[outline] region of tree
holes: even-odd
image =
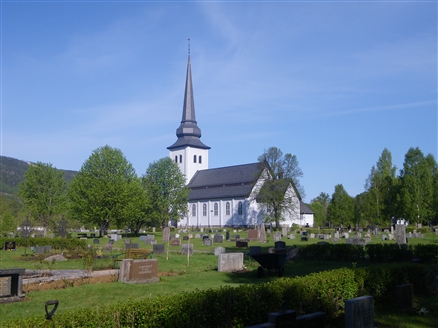
[[[353,199],[345,190],[342,184],[335,185],[335,190],[331,198],[330,203],[328,207],[328,220],[330,224],[335,226],[349,224],[353,222],[352,221],[354,214],[354,204]]]
[[[258,157],[258,161],[268,170],[268,174],[264,178],[263,184],[256,192],[256,196],[257,202],[266,208],[265,222],[274,222],[278,228],[286,215],[293,216],[297,211],[299,216],[300,203],[301,197],[304,196],[304,188],[300,185],[299,178],[303,176],[297,159],[295,155],[287,154],[283,155],[282,151],[275,147],[271,147],[267,150],[264,150],[264,153]]]
[[[370,220],[376,224],[389,224],[391,219],[395,214],[397,204],[393,201],[395,200],[394,195],[396,188],[396,167],[392,165],[392,155],[385,147],[376,165],[372,167],[369,177],[366,181],[365,188],[367,192],[366,202],[369,202],[365,205],[370,211]]]
[[[66,183],[63,177],[63,172],[51,166],[52,164],[39,163],[30,165],[25,174],[24,180],[19,187],[19,194],[22,198],[25,206],[41,226],[45,228],[44,233],[49,225],[50,221],[64,210],[66,204],[65,199]]]
[[[403,169],[400,174],[401,182],[401,196],[403,207],[403,212],[404,218],[413,223],[421,223],[427,221],[432,217],[434,212],[432,208],[433,200],[433,173],[437,164],[431,154],[425,158],[419,147],[416,148],[410,148],[405,156],[405,160],[403,165]]]
[[[135,182],[137,177],[134,169],[124,156],[120,150],[106,145],[93,151],[91,155],[85,162],[77,175],[72,181],[69,189],[70,209],[70,213],[73,218],[85,223],[90,223],[99,225],[101,232],[106,233],[112,223],[120,227],[129,220],[130,209],[134,208],[132,196],[135,192],[136,184]]]
[[[327,193],[321,192],[317,197],[313,199],[309,205],[309,206],[314,212],[314,217],[315,225],[324,226],[327,224],[327,213],[328,207],[330,200],[330,195]]]
[[[179,169],[178,165],[167,157],[154,162],[150,164],[145,173],[141,179],[142,185],[150,202],[150,218],[154,225],[162,227],[167,226],[170,220],[178,221],[188,213],[188,195],[189,191],[185,184],[185,180],[184,176]]]
[[[130,227],[132,232],[136,237],[139,233],[141,228],[147,225],[152,225],[153,223],[150,218],[151,208],[150,200],[147,197],[147,195],[141,184],[140,178],[136,178],[133,184],[131,191],[131,201],[126,209],[126,217],[128,217],[126,224]]]

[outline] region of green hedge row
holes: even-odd
[[[299,253],[300,257],[304,259],[321,260],[352,261],[352,262],[368,260],[372,262],[383,263],[409,261],[416,259],[426,263],[436,262],[438,259],[438,245],[434,244],[399,245],[395,244],[382,244],[382,243],[362,245],[344,244],[316,244],[301,246]]]
[[[55,249],[66,249],[73,250],[82,249],[86,249],[87,245],[85,240],[70,238],[50,238],[44,237],[26,238],[19,237],[15,238],[0,238],[0,244],[2,248],[5,242],[15,242],[17,247],[43,246],[51,246]]]
[[[243,327],[266,322],[269,312],[278,311],[282,302],[286,301],[288,308],[296,310],[300,314],[323,311],[332,319],[343,313],[345,300],[364,295],[372,295],[377,303],[394,297],[395,285],[413,282],[416,296],[427,292],[432,283],[431,277],[426,266],[411,263],[372,266],[365,269],[340,269],[311,274],[303,277],[283,278],[272,282],[257,284],[248,284],[237,287],[223,287],[219,289],[199,290],[178,295],[138,301],[125,301],[113,305],[96,308],[86,308],[62,313],[53,317],[52,321],[47,321],[41,316],[4,322],[2,328],[13,327],[178,327]]]

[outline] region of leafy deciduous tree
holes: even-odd
[[[344,225],[351,223],[354,215],[354,204],[353,199],[345,190],[342,184],[335,185],[335,190],[331,198],[330,203],[328,207],[328,220],[330,224],[336,226],[340,225]]]

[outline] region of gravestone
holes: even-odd
[[[276,250],[282,250],[286,249],[286,243],[283,241],[279,241],[275,242],[274,246]]]
[[[121,261],[119,272],[119,281],[125,283],[136,284],[158,282],[158,259],[136,260],[129,259],[125,259]]]
[[[216,247],[214,250],[214,255],[219,256],[219,254],[223,254],[226,253],[226,249],[223,247]]]
[[[115,241],[113,240],[115,239],[110,239],[109,242],[109,244],[113,245]]]
[[[292,233],[288,235],[288,239],[295,239],[296,237],[295,233]]]
[[[266,243],[266,236],[265,225],[263,224],[262,223],[259,227],[259,242],[262,243]]]
[[[243,269],[243,262],[244,254],[242,253],[223,253],[218,255],[218,271],[221,272],[232,272],[239,271]]]
[[[132,243],[130,244],[126,244],[126,249],[139,249],[139,245],[136,243]]]
[[[230,239],[230,235],[229,231],[226,231],[226,240],[229,241]]]
[[[393,234],[389,234],[388,237],[388,239],[391,240],[389,241],[394,240],[394,235]]]
[[[164,248],[165,244],[154,244],[153,247],[153,253],[156,254],[164,254]]]
[[[287,236],[287,235],[289,231],[289,227],[285,226],[283,226],[282,229],[282,236]]]
[[[282,311],[270,313],[269,312],[268,321],[268,322],[274,324],[274,327],[295,327],[296,319],[296,311],[290,310],[286,310]]]
[[[187,255],[189,251],[189,256],[192,256],[193,254],[193,244],[182,244],[181,253],[183,255]]]
[[[246,241],[238,241],[240,240],[236,241],[236,247],[241,248],[247,248],[248,246],[248,242]]]
[[[345,328],[374,328],[374,304],[372,296],[364,296],[348,300],[345,301]]]
[[[396,226],[395,233],[395,237],[397,245],[406,244],[406,225],[402,224],[397,224]]]
[[[384,234],[382,234],[381,237],[382,241],[383,241],[387,240],[387,236]]]
[[[164,229],[163,227],[163,242],[169,242],[170,238],[170,229],[169,227],[165,227]]]
[[[189,237],[187,236],[183,236],[183,241],[188,241],[189,239]]]
[[[249,254],[250,256],[253,255],[257,255],[262,253],[262,251],[261,246],[250,246]]]
[[[104,246],[104,251],[107,252],[112,252],[112,249],[113,245],[109,243]]]
[[[200,239],[201,237],[201,235],[199,234],[195,234],[195,239]]]
[[[309,238],[314,239],[315,238],[315,234],[313,233],[311,233],[309,237]],[[321,239],[325,238],[322,236],[322,238],[320,236],[320,240]]]
[[[254,229],[250,229],[247,231],[248,235],[248,239],[253,240],[255,240],[259,238],[259,231]]]
[[[155,240],[155,235],[146,235],[145,238],[146,236],[146,241],[151,241]]]
[[[100,240],[98,239],[93,239],[93,243],[96,244],[100,244]]]
[[[171,240],[176,238],[176,234],[170,234],[170,240]]]
[[[16,242],[14,241],[9,241],[4,243],[3,250],[10,251],[15,251],[16,249]]]
[[[223,235],[215,235],[214,238],[214,242],[217,243],[222,243],[223,241]]]
[[[180,234],[175,234],[175,238],[180,238]]]
[[[156,228],[154,226],[152,229],[153,234],[154,233],[156,232]]]
[[[51,253],[52,247],[53,246],[36,246],[35,254],[36,252],[36,254]]]
[[[333,237],[332,240],[333,243],[336,243],[340,241],[340,239],[336,237]]]
[[[172,239],[171,244],[173,246],[180,246],[181,244],[181,243],[180,239]]]
[[[339,233],[337,230],[334,234],[334,238],[338,238],[339,239],[340,238]]]
[[[280,241],[281,241],[281,234],[278,230],[274,235],[274,240],[275,242]]]
[[[206,246],[212,246],[213,244],[212,240],[208,238],[204,238],[206,239],[203,239],[203,245]]]
[[[24,295],[22,292],[22,277],[25,273],[25,269],[4,269],[0,270],[0,303],[19,301]]]
[[[404,284],[396,286],[396,306],[400,311],[410,310],[413,308],[414,292],[414,288],[413,284],[407,283],[409,284]]]

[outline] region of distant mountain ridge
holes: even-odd
[[[0,193],[4,194],[8,194],[12,195],[17,193],[19,184],[24,180],[24,176],[26,171],[30,165],[36,163],[28,162],[4,156],[0,156]],[[65,170],[59,169],[64,172],[64,178],[68,185],[79,172],[70,170]]]

